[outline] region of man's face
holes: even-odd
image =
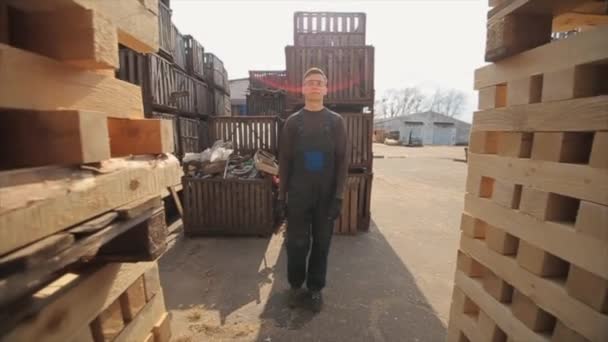
[[[305,99],[310,100],[322,100],[327,93],[327,83],[322,75],[318,74],[311,74],[305,78],[303,82],[302,93]]]

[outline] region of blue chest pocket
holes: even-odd
[[[323,169],[325,161],[324,160],[324,154],[319,151],[305,151],[304,154],[305,167],[306,171],[313,172],[319,172]]]

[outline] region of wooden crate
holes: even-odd
[[[503,339],[529,341],[608,341],[608,90],[606,62],[608,58],[608,27],[589,27],[583,32],[538,46],[524,44],[519,35],[513,36],[511,42],[517,49],[494,55],[498,61],[475,71],[475,88],[479,90],[479,111],[474,114],[468,157],[468,171],[461,237],[447,341]],[[513,32],[528,27],[526,11],[539,2],[523,1],[490,12],[489,31],[493,30],[497,15],[511,22]],[[561,6],[580,2],[555,1],[538,9],[534,16],[553,16],[554,29],[556,19],[563,14]]]
[[[294,45],[299,46],[361,46],[365,45],[366,28],[366,17],[365,13],[316,12],[296,12],[294,15]]]
[[[171,56],[173,49],[173,35],[171,22],[172,12],[168,5],[164,4],[163,1],[158,1],[159,32],[159,50],[165,54]]]
[[[128,48],[121,46],[119,50],[119,67],[116,72],[116,77],[121,80],[129,82],[136,85],[143,86],[145,82],[146,72],[147,74],[146,65],[146,59],[145,55]]]
[[[174,87],[173,92],[180,95],[175,98],[175,103],[177,108],[179,112],[186,113],[196,113],[196,104],[195,106],[196,98],[195,87],[193,78],[189,76],[183,71],[173,67],[174,77]]]
[[[188,235],[231,235],[254,236],[267,236],[273,233],[275,227],[274,212],[274,200],[272,180],[268,178],[264,179],[202,179],[190,177],[184,177],[182,181],[184,198],[184,232]]]
[[[372,151],[373,125],[373,114],[355,113],[340,113],[345,120],[347,132],[348,144],[347,151],[349,167],[350,169],[357,168],[365,168],[371,170],[373,158]]]
[[[253,155],[259,148],[278,156],[278,137],[279,133],[278,120],[276,117],[261,116],[263,117],[213,117],[208,120],[210,145],[216,140],[232,141],[236,153]]]
[[[186,49],[186,60],[187,72],[191,75],[203,79],[204,77],[204,49],[202,45],[195,39],[190,35],[185,35],[184,38]]]
[[[251,90],[246,96],[247,108],[248,115],[257,116],[275,116],[282,115],[285,111],[285,93],[281,91]]]
[[[151,102],[154,107],[162,109],[172,110],[176,110],[177,108],[175,103],[171,101],[171,95],[175,90],[175,77],[174,68],[171,62],[155,54],[147,54],[147,74],[146,85],[144,85],[144,92]]]
[[[328,92],[325,98],[326,105],[361,106],[372,106],[374,99],[374,46],[320,47],[310,47],[288,46],[285,48],[288,84],[288,107],[295,107],[304,103],[301,93],[304,72],[312,67],[319,67],[324,71],[328,79]]]
[[[249,91],[252,92],[262,90],[285,90],[287,86],[287,74],[285,70],[276,71],[258,70],[250,70],[249,73]]]
[[[209,115],[213,114],[213,104],[211,96],[210,98],[209,88],[207,84],[197,79],[193,79],[194,87],[194,97],[195,113],[202,115]]]
[[[211,53],[204,53],[204,71],[205,77],[209,84],[217,88],[225,91],[229,86],[226,82],[227,77],[223,63],[218,57]]]
[[[349,173],[345,189],[342,208],[341,215],[335,222],[334,229],[334,234],[355,234],[361,231],[368,231],[371,218],[371,212],[370,208],[371,200],[371,190],[373,177],[373,173]]]
[[[154,111],[149,115],[150,118],[154,118],[167,120],[171,121],[171,127],[174,137],[174,150],[177,155],[180,156],[182,155],[180,148],[180,137],[178,129],[178,115],[171,113],[166,113]]]
[[[189,152],[193,152],[197,153],[201,151],[200,138],[201,140],[201,130],[203,127],[200,119],[196,119],[183,117],[179,117],[178,121],[179,123],[179,139],[180,149],[181,155],[185,155],[185,153]]]
[[[184,36],[180,32],[176,26],[172,23],[172,49],[171,53],[174,63],[182,70],[187,70],[186,63],[186,45]]]

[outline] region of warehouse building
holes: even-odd
[[[247,109],[246,96],[249,86],[249,79],[248,77],[242,78],[230,80],[229,83],[231,94],[231,99],[230,97],[231,105],[231,110],[232,116],[238,116],[247,115]]]
[[[392,138],[398,140],[403,144],[443,145],[464,145],[468,144],[470,130],[471,124],[436,112],[428,111],[425,112],[388,118],[383,118],[374,120],[374,130],[382,130]]]

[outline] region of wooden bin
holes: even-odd
[[[272,71],[262,70],[250,70],[249,73],[249,91],[266,90],[285,90],[287,85],[287,74],[285,70]]]
[[[296,12],[294,15],[294,45],[299,46],[361,46],[365,45],[366,28],[366,17],[365,13],[314,12]]]
[[[246,97],[248,115],[259,116],[275,116],[282,115],[285,111],[285,93],[281,91],[255,90],[250,90],[249,94]]]
[[[188,236],[201,235],[228,235],[251,236],[269,236],[274,230],[274,198],[272,188],[272,182],[271,178],[259,179],[203,179],[191,177],[183,177],[184,213],[184,231]]]
[[[203,127],[200,119],[189,118],[183,117],[178,118],[179,145],[180,149],[179,150],[181,155],[185,155],[185,153],[190,152],[194,152],[196,153],[201,152],[200,139],[201,141],[201,131]]]
[[[263,116],[248,116],[246,117],[213,117],[209,119],[209,140],[206,145],[211,146],[216,140],[232,141],[235,153],[252,155],[259,149],[267,151],[278,157],[278,151],[279,123],[277,117]]]
[[[345,119],[348,143],[347,152],[348,157],[349,169],[358,168],[362,168],[371,169],[373,158],[372,149],[373,127],[373,114],[361,113],[341,113],[344,119]]]
[[[173,44],[173,37],[172,26],[171,22],[172,10],[166,5],[162,1],[158,1],[159,9],[159,50],[165,54],[170,56],[172,54]]]
[[[206,79],[209,84],[214,86],[225,91],[227,87],[226,80],[225,69],[222,61],[218,57],[211,53],[204,53],[204,74]]]
[[[328,77],[328,92],[325,98],[326,105],[355,106],[371,106],[374,101],[374,46],[322,47],[310,47],[288,46],[285,48],[288,84],[288,106],[293,107],[304,103],[301,93],[301,88],[304,73],[311,67],[320,67]]]
[[[347,183],[344,192],[343,205],[341,215],[335,222],[334,229],[334,234],[355,234],[360,231],[368,231],[371,218],[371,210],[370,210],[373,173],[350,173],[347,179]]]
[[[186,69],[186,45],[184,36],[180,32],[176,26],[172,23],[172,42],[173,46],[172,51],[173,62],[180,68],[185,71]]]

